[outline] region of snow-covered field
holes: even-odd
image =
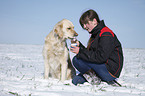
[[[71,82],[71,80],[66,81],[63,83],[58,80],[51,79],[47,80],[43,80],[44,68],[42,53],[41,55],[43,46],[41,45],[22,45],[4,44],[0,44],[0,96],[53,96],[104,96],[145,96],[145,49],[123,49],[124,53],[124,67],[121,75],[119,79],[117,80],[124,86],[122,87],[113,87],[108,85],[104,82],[100,83],[102,84],[98,86],[93,86],[86,83],[84,85],[74,86]],[[71,59],[73,55],[74,54],[71,54]]]

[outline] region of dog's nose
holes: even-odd
[[[78,36],[78,33],[75,32],[74,36]]]

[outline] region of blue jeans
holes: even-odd
[[[80,74],[75,76],[72,81],[72,83],[76,85],[79,84],[84,84],[82,83],[87,82],[85,78],[84,79],[83,74],[92,69],[96,74],[102,81],[111,81],[117,79],[113,77],[112,77],[108,71],[105,64],[98,64],[84,61],[84,60],[76,58],[75,56],[72,61],[74,66],[80,73]]]

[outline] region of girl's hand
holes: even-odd
[[[79,52],[80,47],[75,46],[71,46],[70,51],[76,54],[80,53]]]
[[[79,45],[79,41],[76,41],[77,45],[78,47]]]

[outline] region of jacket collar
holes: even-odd
[[[97,35],[100,31],[102,28],[106,26],[104,22],[104,20],[100,21],[100,23],[90,32],[89,33],[93,35]]]

